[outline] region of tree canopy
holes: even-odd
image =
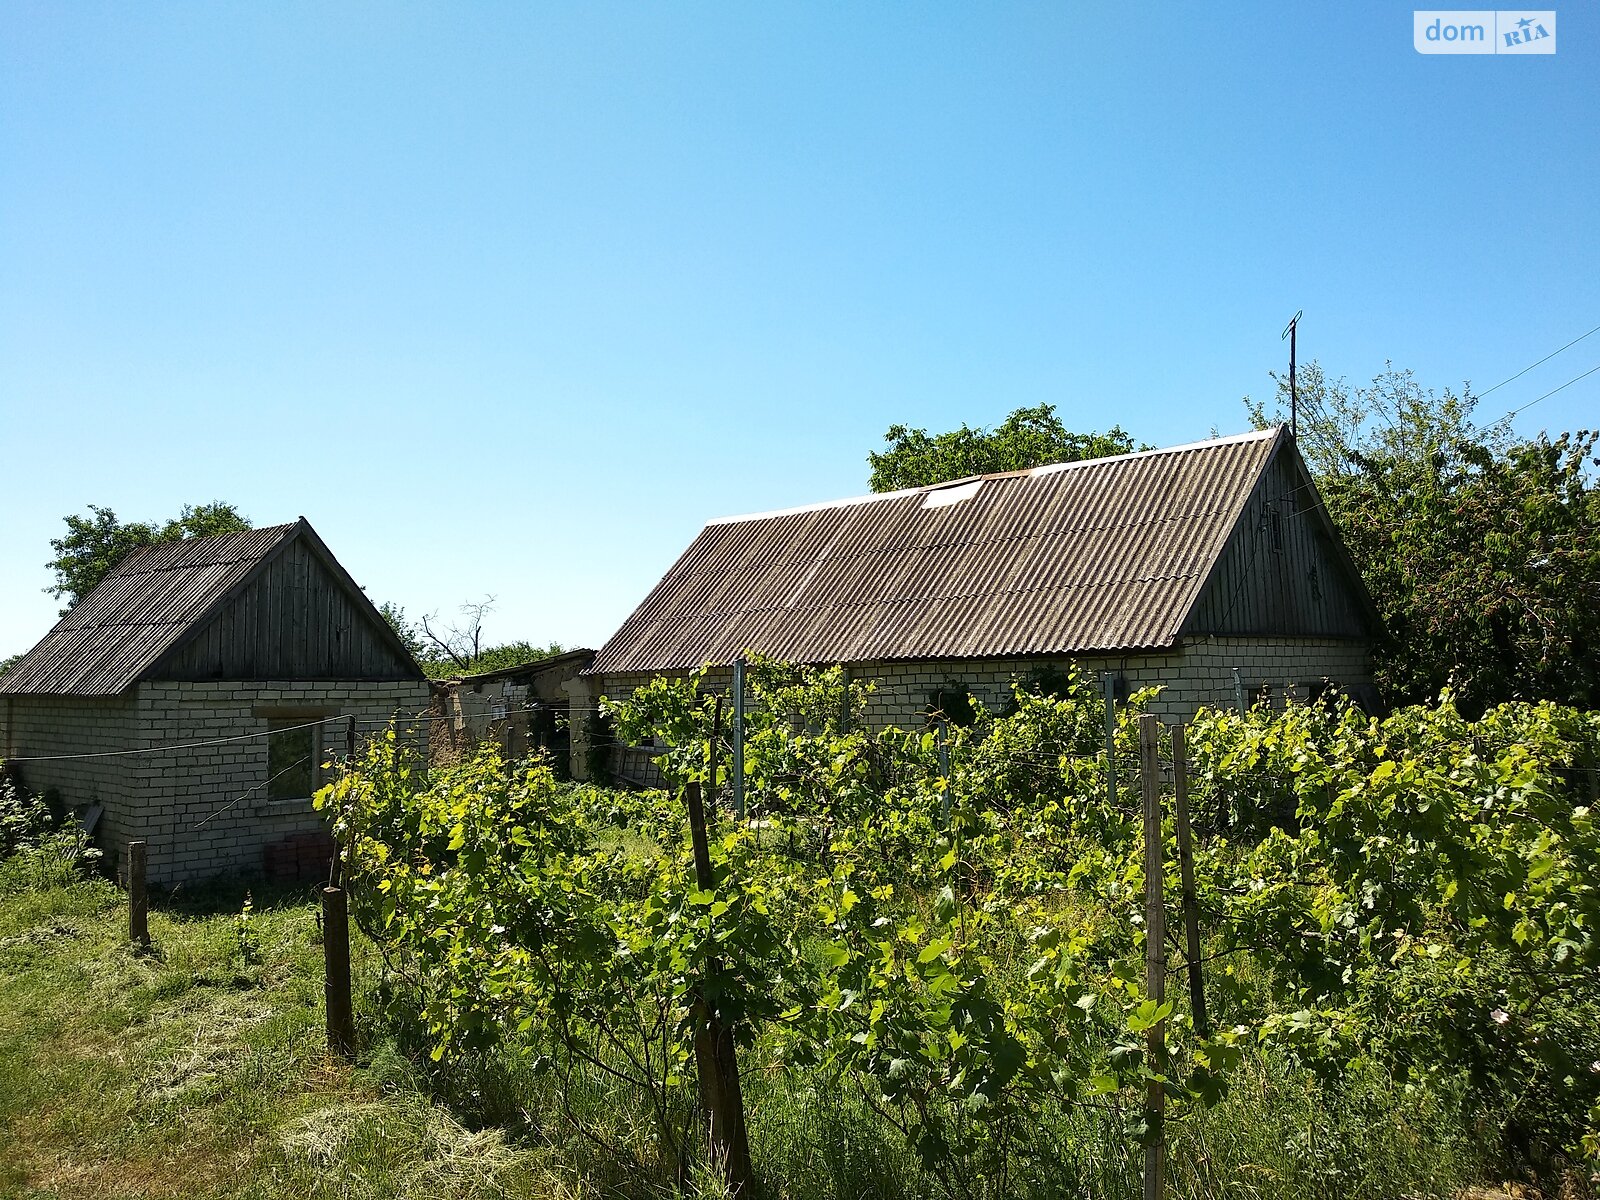
[[[1592,471],[1597,434],[1586,431],[1516,438],[1505,418],[1483,426],[1473,420],[1478,401],[1469,392],[1437,394],[1391,364],[1366,387],[1328,378],[1315,362],[1299,374],[1299,445],[1386,624],[1386,639],[1375,659],[1377,680],[1388,701],[1423,702],[1448,686],[1472,710],[1508,700],[1550,700],[1587,708],[1600,707],[1600,643],[1592,619],[1600,598],[1600,496]],[[1287,380],[1279,379],[1274,419],[1282,419],[1288,400]],[[1246,402],[1257,425],[1270,422],[1265,406]]]
[[[885,492],[930,485],[970,476],[1022,470],[1043,465],[1126,454],[1140,448],[1118,425],[1103,433],[1070,433],[1055,414],[1055,406],[1049,404],[1015,409],[998,428],[973,430],[964,424],[955,431],[932,435],[925,430],[894,424],[884,435],[889,448],[880,453],[869,453],[872,492]]]
[[[55,574],[55,583],[45,590],[67,602],[62,614],[71,609],[131,552],[144,546],[189,537],[202,537],[252,528],[251,521],[232,504],[217,501],[196,506],[185,505],[179,515],[160,524],[149,522],[120,522],[112,508],[90,505],[88,516],[73,514],[64,518],[68,533],[50,543],[57,556],[46,564]]]

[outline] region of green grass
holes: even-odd
[[[258,950],[251,963],[241,955],[237,915],[244,893],[216,893],[151,912],[152,952],[141,953],[127,943],[124,896],[103,880],[41,888],[18,886],[16,861],[0,865],[0,1195],[8,1197],[305,1197],[561,1196],[566,1193],[535,1147],[511,1145],[498,1130],[472,1131],[415,1085],[406,1060],[380,1044],[359,1069],[329,1058],[323,1047],[320,940],[310,892],[257,896],[249,927]],[[356,972],[370,986],[377,970],[369,947],[357,937]]]
[[[381,962],[358,934],[353,949],[363,1050],[357,1066],[329,1058],[323,1045],[321,944],[311,889],[256,894],[243,948],[238,917],[245,891],[221,889],[158,905],[151,914],[152,952],[141,953],[127,943],[124,896],[105,881],[67,881],[62,873],[15,860],[0,865],[0,1197],[340,1198],[669,1196],[682,1194],[659,1160],[636,1101],[590,1081],[564,1098],[528,1056],[492,1056],[442,1069],[408,1050],[400,1011],[376,1003]],[[1323,1084],[1280,1063],[1255,1063],[1223,1105],[1172,1125],[1170,1195],[1265,1198],[1450,1196],[1474,1179],[1480,1156],[1449,1091],[1411,1092],[1371,1073]],[[944,1194],[898,1138],[846,1085],[777,1067],[757,1045],[743,1059],[753,1151],[768,1195],[796,1200],[907,1200]],[[1138,1196],[1138,1157],[1110,1114],[1077,1108],[1026,1134],[1033,1194],[1116,1198]],[[577,1133],[568,1112],[600,1140]]]

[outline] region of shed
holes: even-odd
[[[275,866],[284,874],[313,867],[308,848],[326,837],[310,802],[329,754],[344,750],[351,729],[364,738],[399,714],[416,717],[428,706],[428,688],[422,672],[397,635],[303,517],[294,523],[150,546],[131,553],[0,679],[0,746],[32,791],[55,793],[65,807],[102,809],[96,837],[114,860],[129,839],[147,841],[150,878],[170,883]]]
[[[580,648],[519,665],[433,682],[434,711],[440,719],[434,722],[430,740],[432,760],[436,763],[456,761],[472,747],[485,741],[496,741],[509,758],[535,751],[547,752],[559,777],[570,776],[569,698],[567,685],[593,664],[595,650]]]
[[[598,655],[587,677],[593,694],[621,698],[652,676],[730,665],[745,650],[800,663],[847,665],[853,676],[877,682],[867,718],[877,725],[915,726],[938,694],[959,687],[991,707],[1006,702],[1012,680],[1042,666],[1075,661],[1117,675],[1123,688],[1162,685],[1154,710],[1170,720],[1188,719],[1201,704],[1232,704],[1238,696],[1304,697],[1332,686],[1372,703],[1370,652],[1380,627],[1374,606],[1286,427],[1164,449],[1036,468],[709,522]]]

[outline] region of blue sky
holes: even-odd
[[[307,516],[372,597],[450,618],[461,602],[495,595],[487,637],[600,645],[708,518],[865,492],[866,458],[889,425],[994,425],[1017,406],[1052,402],[1075,430],[1122,425],[1144,442],[1175,444],[1246,427],[1240,396],[1269,394],[1286,318],[1304,308],[1300,356],[1361,380],[1393,360],[1436,388],[1493,385],[1600,322],[1595,203],[1600,189],[1600,16],[1592,5],[1560,9],[1555,56],[1418,56],[1410,9],[1388,4],[1090,7],[1077,4],[39,4],[0,2],[0,656],[28,648],[55,619],[45,562],[64,515],[101,503],[128,519],[165,519],[186,503],[231,500],[260,525]],[[1600,362],[1600,333],[1486,399],[1488,414],[1521,405]],[[1522,413],[1523,432],[1600,424],[1600,373]]]

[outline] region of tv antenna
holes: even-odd
[[[1287,339],[1290,344],[1290,355],[1289,362],[1291,393],[1291,435],[1297,437],[1297,398],[1296,375],[1296,335],[1297,325],[1303,314],[1303,310],[1299,310],[1290,320],[1283,331],[1280,340]]]

